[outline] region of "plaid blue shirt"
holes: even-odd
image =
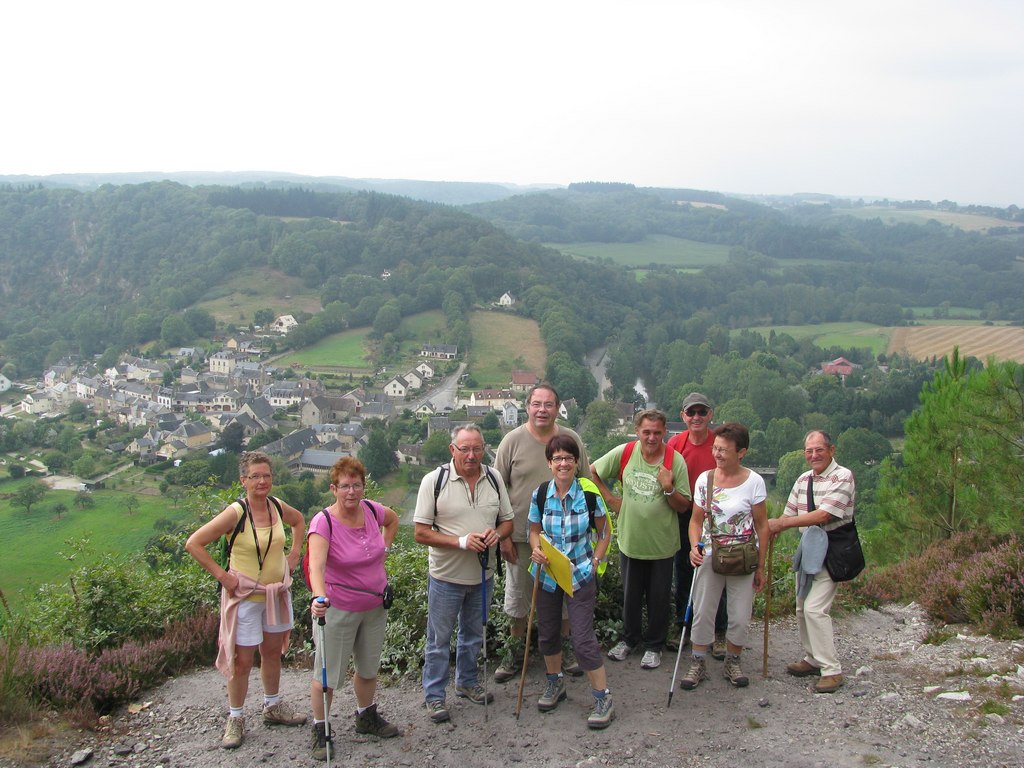
[[[584,491],[575,478],[564,500],[556,498],[557,489],[554,480],[549,481],[542,515],[538,504],[537,489],[533,492],[528,519],[530,523],[540,523],[544,534],[555,548],[567,556],[573,566],[572,581],[574,592],[594,576],[593,545],[589,529],[589,516]],[[558,584],[545,568],[541,576],[541,586],[548,592],[555,592]],[[595,518],[606,516],[603,500],[598,493]],[[530,571],[532,575],[536,572],[537,564],[531,562]]]

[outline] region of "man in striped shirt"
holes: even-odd
[[[834,461],[835,445],[830,435],[823,431],[810,431],[805,438],[804,456],[811,468],[797,479],[789,496],[783,515],[769,520],[769,529],[773,536],[788,528],[797,527],[820,526],[827,531],[847,523],[854,517],[855,485],[853,472]],[[814,577],[809,593],[804,598],[796,597],[796,614],[804,658],[787,666],[787,673],[799,677],[821,675],[813,689],[819,693],[833,693],[843,685],[842,670],[835,650],[832,619],[830,613],[837,587],[824,566]]]

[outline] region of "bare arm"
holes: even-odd
[[[608,487],[592,466],[591,471],[591,478],[594,482],[608,507],[615,512],[619,513],[621,509],[621,497],[613,495]]]
[[[185,546],[187,552],[226,589],[232,592],[237,586],[237,579],[215,561],[205,548],[222,536],[229,536],[237,523],[237,511],[233,504],[225,508],[214,518],[202,526],[189,537]]]
[[[294,571],[298,564],[302,554],[305,537],[305,521],[301,512],[285,502],[279,499],[282,509],[281,514],[283,522],[292,528],[292,545],[287,557],[289,571]]]
[[[396,512],[389,507],[384,507],[385,512],[385,516],[382,528],[382,534],[386,548],[390,549],[397,533],[399,523],[399,519]]]
[[[821,525],[832,521],[835,517],[827,511],[819,509],[810,512],[794,515],[785,515],[767,520],[770,535],[774,536],[789,528]]]
[[[702,551],[697,547],[702,539],[703,527],[706,514],[705,510],[698,505],[694,504],[689,527],[689,541],[693,543],[689,555],[691,564],[695,567],[700,566],[703,562],[704,557]]]
[[[463,549],[460,542],[460,538],[451,534],[444,534],[436,530],[432,526],[417,522],[415,526],[414,539],[418,543],[436,547],[459,549]],[[498,543],[498,535],[494,528],[487,528],[483,532],[471,533],[466,536],[466,544],[465,549],[480,552]],[[511,521],[507,521],[501,525],[511,525]]]

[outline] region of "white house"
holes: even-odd
[[[408,390],[408,386],[406,380],[400,376],[394,376],[384,386],[383,391],[388,397],[401,398],[405,397]]]
[[[0,393],[6,392],[10,390],[12,386],[12,381],[2,374],[0,374]]]
[[[508,307],[514,305],[515,300],[509,292],[503,293],[498,302],[500,306]]]
[[[290,330],[298,325],[298,323],[292,315],[288,314],[289,315],[283,315],[275,319],[270,326],[270,330],[282,334],[287,334]]]
[[[418,372],[423,380],[432,379],[435,374],[435,369],[428,362],[424,361],[415,366],[414,370]]]
[[[407,383],[409,390],[417,390],[421,388],[423,384],[423,379],[417,371],[414,369],[406,373],[405,373],[403,377]]]

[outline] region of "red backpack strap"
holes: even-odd
[[[672,468],[675,450],[667,445],[666,444],[665,452],[665,456],[663,462],[664,467],[668,470],[671,471]]]
[[[624,448],[623,452],[620,459],[620,464],[618,478],[620,482],[622,481],[624,470],[628,463],[637,442],[636,440],[627,443]]]

